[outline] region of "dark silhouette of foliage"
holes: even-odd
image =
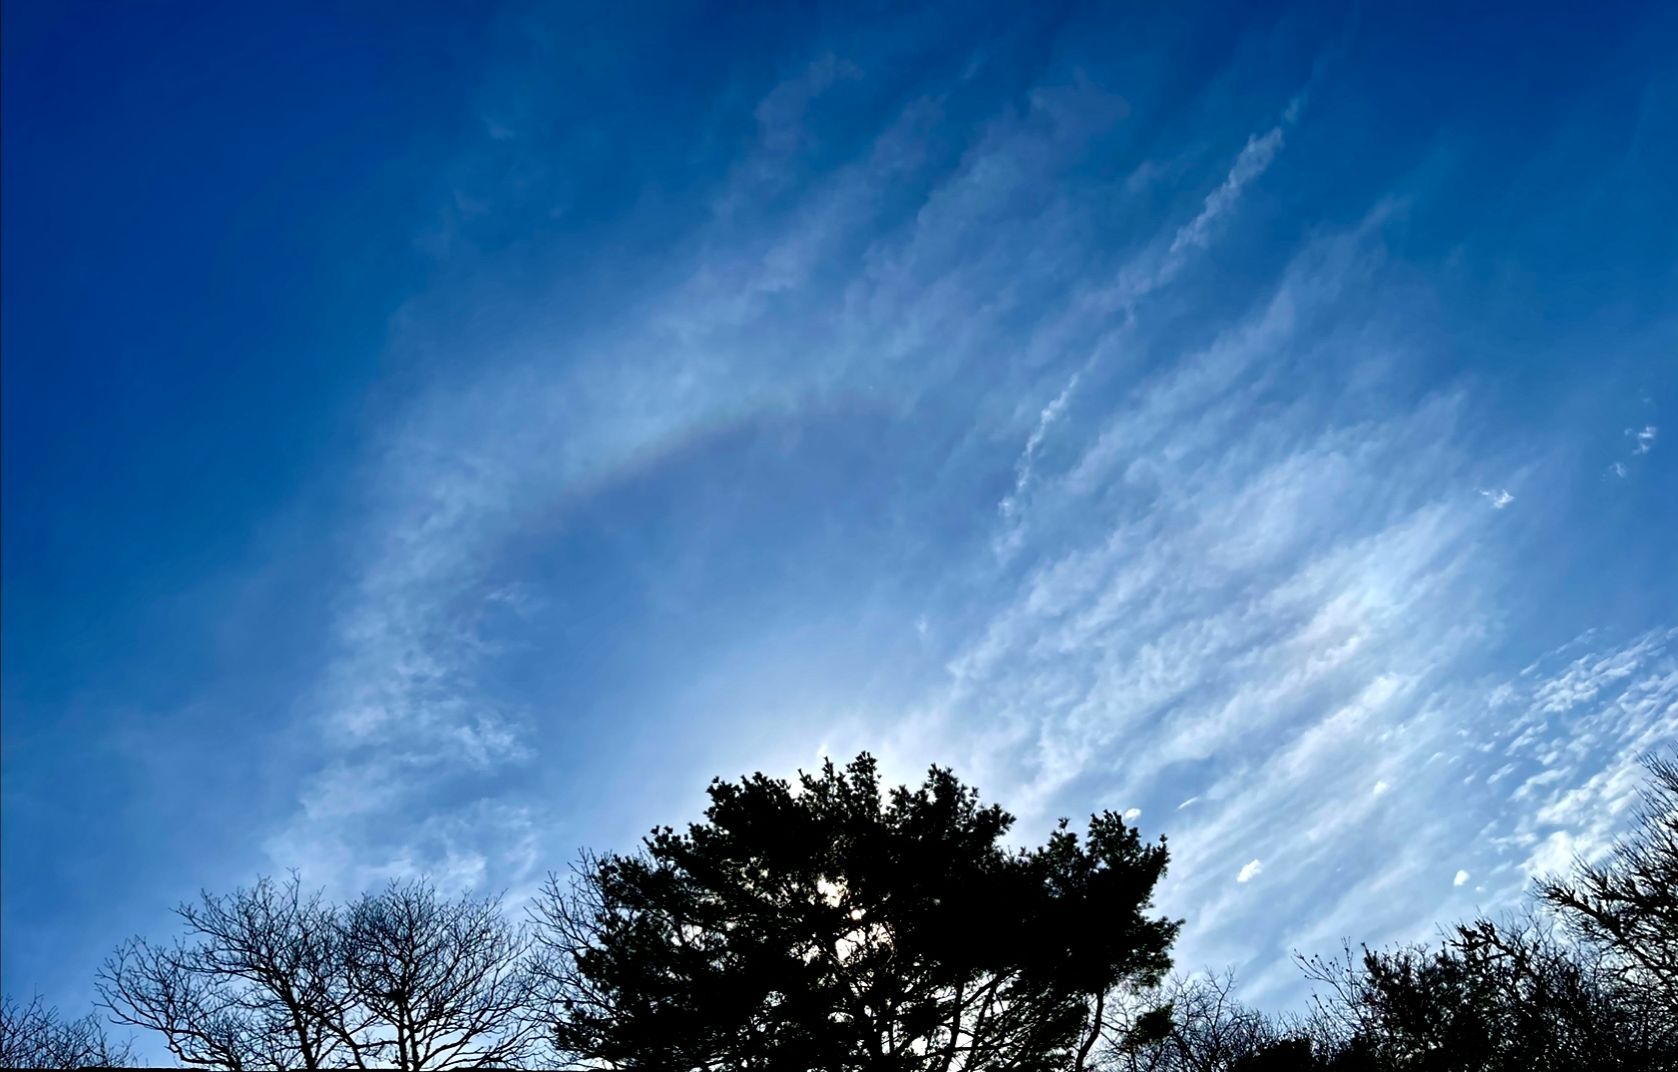
[[[384,1062],[414,1072],[517,1064],[535,1052],[540,1032],[529,1014],[534,1001],[536,980],[527,963],[531,944],[523,928],[508,923],[497,899],[440,899],[429,885],[411,881],[365,895],[345,912],[342,938],[350,995],[362,1029],[350,1048],[362,1059]]]
[[[531,1054],[539,1033],[528,1017],[534,980],[526,962],[528,942],[522,929],[507,922],[496,899],[443,899],[425,882],[394,883],[341,909],[303,892],[295,874],[281,884],[266,878],[226,896],[208,894],[177,909],[189,935],[169,948],[134,939],[118,948],[99,973],[99,993],[117,1021],[161,1032],[169,1051],[185,1065],[235,1070],[392,1067],[413,1072],[512,1064]]]
[[[1233,1058],[1227,1065],[1205,1065],[1208,1070],[1226,1067],[1232,1072],[1307,1072],[1314,1069],[1336,1068],[1343,1072],[1351,1072],[1354,1066],[1349,1062],[1330,1064],[1319,1056],[1312,1040],[1306,1037],[1281,1037],[1259,1043],[1250,1051]]]
[[[1232,972],[1223,974],[1172,978],[1157,991],[1136,995],[1115,1019],[1108,1044],[1101,1052],[1099,1066],[1107,1072],[1223,1072],[1246,1067],[1243,1062],[1264,1055],[1279,1038],[1277,1025],[1268,1017],[1235,999],[1235,981]]]
[[[113,1043],[96,1015],[91,1014],[76,1020],[64,1020],[38,996],[23,1005],[8,995],[0,999],[0,1069],[74,1069],[120,1067],[131,1064],[131,1043]]]
[[[1405,1072],[1572,1072],[1678,1068],[1678,1010],[1654,1011],[1612,971],[1593,948],[1559,941],[1537,920],[1502,925],[1481,919],[1455,928],[1435,950],[1413,947],[1306,961],[1308,975],[1319,984],[1316,1014],[1310,1021],[1315,1067],[1344,1071],[1359,1069]]]
[[[183,1065],[231,1070],[393,1068],[414,1072],[545,1063],[549,1046],[586,1068],[830,1072],[1635,1072],[1678,1068],[1678,755],[1653,759],[1634,827],[1601,862],[1578,861],[1571,877],[1542,881],[1530,916],[1454,926],[1437,943],[1300,961],[1317,994],[1306,1015],[1271,1017],[1239,1002],[1231,975],[1163,979],[1179,923],[1148,914],[1168,856],[1110,812],[1093,816],[1082,835],[1063,822],[1039,848],[1006,848],[1012,817],[936,766],[919,787],[882,790],[875,762],[865,754],[841,770],[831,763],[790,783],[761,775],[712,785],[703,822],[653,830],[636,854],[583,855],[567,883],[551,875],[525,926],[508,921],[497,898],[441,897],[425,882],[395,883],[340,906],[304,891],[295,875],[180,906],[186,934],[170,947],[135,939],[116,949],[98,976],[99,994],[118,1023],[155,1029]],[[0,1002],[0,1067],[85,1068],[128,1064],[129,1044],[111,1044],[96,1017],[62,1022],[49,1008]]]
[[[336,912],[316,895],[305,895],[295,874],[282,884],[263,877],[254,887],[223,896],[203,893],[197,903],[184,903],[176,909],[190,936],[171,947],[159,947],[137,937],[116,949],[97,977],[100,996],[118,1022],[160,1031],[170,1052],[184,1064],[225,1069],[339,1067],[344,1058],[342,1034],[330,1026],[348,1013]]]
[[[1645,760],[1649,775],[1632,830],[1615,844],[1614,850],[1601,865],[1580,864],[1571,880],[1542,883],[1543,898],[1559,912],[1581,941],[1599,948],[1627,985],[1639,988],[1652,1000],[1668,1009],[1678,1008],[1678,751]]]
[[[942,769],[933,767],[922,787],[882,793],[875,762],[865,754],[840,771],[831,763],[791,784],[763,776],[712,784],[705,820],[681,832],[659,827],[637,855],[585,857],[568,886],[551,879],[537,910],[556,1044],[580,1060],[624,1069],[782,1069],[952,1072],[983,1069],[1082,1069],[1101,1041],[1114,993],[1154,985],[1165,971],[1178,924],[1144,914],[1167,863],[1164,844],[1146,844],[1114,814],[1095,815],[1082,839],[1063,824],[1040,849],[1010,852],[1000,844],[1013,819]]]
[[[1306,973],[1318,986],[1313,1009],[1308,1016],[1268,1017],[1233,1000],[1230,977],[1178,982],[1168,989],[1173,1023],[1167,1036],[1106,1063],[1111,1072],[1614,1072],[1678,1068],[1673,1009],[1654,1013],[1586,948],[1556,939],[1536,920],[1501,925],[1483,920],[1455,928],[1437,948],[1405,947],[1303,961]]]
[[[1606,1072],[1678,1068],[1678,771],[1672,757],[1645,761],[1650,776],[1633,829],[1601,864],[1577,863],[1573,877],[1541,881],[1535,914],[1504,924],[1481,919],[1451,929],[1436,949],[1411,947],[1303,961],[1307,975],[1319,985],[1313,1016],[1278,1031],[1278,1039],[1233,1068],[1246,1072],[1274,1066],[1342,1072]],[[1567,938],[1554,934],[1558,922]]]
[[[1281,1072],[1624,1072],[1678,1068],[1678,1003],[1668,988],[1674,952],[1673,899],[1678,893],[1678,769],[1672,759],[1654,759],[1635,826],[1602,864],[1578,864],[1571,879],[1540,882],[1540,900],[1531,915],[1500,923],[1482,919],[1450,929],[1436,947],[1406,947],[1301,961],[1316,987],[1314,1006],[1307,1016],[1268,1017],[1235,1001],[1230,976],[1174,981],[1158,993],[1139,996],[1143,1005],[1164,1003],[1171,1011],[1170,1031],[1149,1044],[1111,1052],[1104,1064],[1114,1072]]]

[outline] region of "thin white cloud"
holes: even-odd
[[[1236,876],[1236,882],[1244,884],[1256,877],[1263,871],[1263,865],[1260,859],[1254,858],[1240,868]]]
[[[1515,500],[1515,496],[1506,489],[1499,488],[1497,489],[1482,489],[1479,494],[1487,500],[1491,507],[1496,510],[1501,510],[1507,507]]]
[[[1060,418],[1077,387],[1081,373],[1074,373],[1055,397],[1042,407],[1036,423],[1016,464],[1016,477],[1013,489],[998,505],[999,512],[1006,518],[1011,518],[1017,513],[1021,499],[1027,490],[1032,474],[1033,463],[1052,425]]]
[[[1284,147],[1284,129],[1296,121],[1304,98],[1302,93],[1289,102],[1281,123],[1263,133],[1250,135],[1218,186],[1206,195],[1197,214],[1175,231],[1168,244],[1154,247],[1124,266],[1111,286],[1092,292],[1084,301],[1088,307],[1134,315],[1139,302],[1176,280],[1196,255],[1208,248],[1225,220],[1236,211],[1245,189],[1270,168]]]
[[[1207,196],[1199,214],[1175,235],[1168,251],[1168,258],[1178,258],[1191,249],[1203,249],[1208,245],[1213,227],[1232,210],[1246,186],[1267,170],[1283,146],[1283,131],[1279,125],[1262,135],[1250,137],[1221,185]]]
[[[1646,454],[1652,450],[1656,439],[1658,430],[1656,426],[1651,424],[1638,429],[1627,429],[1625,434],[1633,440],[1633,455],[1639,455]]]
[[[1469,880],[1470,874],[1468,871],[1459,869],[1454,875],[1452,883],[1454,887],[1461,887]]]

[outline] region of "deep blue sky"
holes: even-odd
[[[648,825],[691,815],[707,779],[873,749],[896,777],[951,763],[1039,838],[1055,816],[1115,806],[1175,846],[1165,904],[1186,917],[1182,966],[1235,965],[1260,1001],[1294,985],[1284,954],[1426,935],[1435,921],[1512,904],[1531,874],[1600,849],[1625,816],[1637,752],[1678,738],[1678,485],[1669,438],[1678,374],[1678,19],[1670,4],[1599,4],[1535,13],[1530,5],[950,5],[942,7],[620,5],[606,12],[539,6],[73,4],[11,0],[3,32],[3,968],[5,989],[83,1007],[101,955],[130,932],[165,933],[169,904],[290,866],[339,892],[402,873],[517,893],[583,845],[626,847]]]

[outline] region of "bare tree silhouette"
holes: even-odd
[[[303,891],[295,873],[283,882],[266,879],[227,895],[206,894],[176,910],[188,934],[168,948],[135,938],[117,949],[98,974],[99,993],[117,1021],[158,1031],[172,1054],[185,1065],[233,1070],[259,1069],[390,1068],[418,1072],[513,1064],[530,1055],[541,1033],[526,1015],[532,1003],[534,981],[525,959],[529,943],[523,928],[508,921],[497,898],[443,897],[425,882],[394,883],[341,908]]]
[[[0,1068],[74,1069],[129,1066],[132,1059],[130,1043],[110,1040],[97,1016],[93,1014],[74,1020],[64,1020],[38,996],[23,1005],[8,995],[0,999]]]

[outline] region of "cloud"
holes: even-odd
[[[1283,146],[1283,131],[1279,125],[1263,134],[1250,137],[1221,185],[1207,196],[1200,212],[1174,236],[1168,251],[1168,260],[1179,258],[1192,249],[1203,249],[1208,245],[1213,227],[1232,211],[1244,188],[1267,170]],[[1289,116],[1296,113],[1290,104]]]
[[[1509,378],[1466,375],[1437,277],[1496,278],[1432,200],[1462,193],[1350,164],[1330,152],[1338,131],[1295,126],[1369,111],[1261,99],[1300,49],[1240,46],[1221,77],[1174,66],[1149,39],[1133,57],[1034,32],[956,72],[940,65],[967,50],[937,26],[936,62],[856,37],[717,71],[726,85],[666,126],[586,91],[556,109],[552,47],[542,42],[458,173],[499,178],[448,192],[433,292],[398,312],[382,367],[402,372],[370,396],[334,501],[349,509],[302,559],[330,561],[329,619],[279,756],[265,758],[260,797],[281,786],[289,807],[253,835],[272,862],[339,890],[425,872],[454,887],[520,890],[579,843],[628,848],[646,824],[692,816],[707,778],[874,750],[895,779],[944,763],[1020,816],[1014,836],[1037,842],[1059,817],[1108,806],[1171,837],[1161,910],[1188,919],[1175,955],[1184,966],[1237,964],[1256,993],[1297,983],[1286,954],[1429,936],[1462,903],[1440,876],[1470,873],[1482,911],[1513,905],[1537,875],[1603,852],[1631,813],[1639,752],[1678,737],[1678,666],[1658,584],[1624,605],[1581,601],[1614,618],[1556,648],[1579,586],[1562,571],[1584,526],[1559,470],[1588,448],[1508,394]],[[1653,410],[1637,415],[1608,473],[1624,479],[1656,442]],[[1421,122],[1382,159],[1428,159]],[[1495,335],[1527,314],[1509,306],[1477,319]],[[1649,527],[1610,534],[1646,551]],[[1546,321],[1555,349],[1578,335]],[[1263,899],[1243,889],[1269,865]],[[683,73],[717,58],[688,50]]]
[[[1052,425],[1061,416],[1077,386],[1081,373],[1075,373],[1066,383],[1055,397],[1043,407],[1016,466],[1016,477],[1013,491],[999,503],[999,510],[1005,518],[1013,516],[1019,508],[1019,500],[1026,490],[1031,477],[1032,463]]]
[[[1040,200],[1101,129],[1126,114],[1108,93],[1086,82],[1033,94],[1024,115],[1007,106],[975,128],[954,170],[916,150],[939,115],[935,96],[908,101],[849,159],[804,182],[781,213],[754,211],[788,158],[810,148],[805,116],[822,95],[861,78],[865,65],[827,57],[765,94],[754,112],[760,135],[701,221],[661,268],[657,288],[634,298],[635,318],[595,329],[581,347],[571,325],[503,326],[492,353],[418,397],[381,430],[361,480],[364,508],[347,537],[350,582],[337,601],[329,665],[310,697],[321,760],[300,779],[297,809],[265,839],[275,861],[334,881],[351,860],[358,874],[445,852],[438,838],[409,836],[435,814],[470,817],[483,844],[518,844],[541,815],[516,795],[543,746],[544,728],[522,700],[492,686],[528,632],[529,608],[497,598],[502,549],[557,504],[581,502],[680,453],[715,430],[822,408],[835,398],[875,398],[884,410],[913,408],[928,393],[998,369],[990,357],[999,340],[1013,339],[1046,355],[1041,365],[997,388],[996,399],[1020,397],[1050,370],[1058,385],[1034,411],[1006,513],[1023,512],[1044,447],[1080,389],[1079,366],[1057,348],[1102,324],[1097,266],[1109,254],[1085,224],[1092,206],[1070,193]],[[1213,222],[1231,212],[1240,189],[1271,164],[1280,140],[1266,135],[1247,145],[1177,247],[1170,274],[1211,240]],[[1068,314],[1021,339],[1011,326],[1043,293],[1066,288]],[[817,344],[804,360],[788,362],[780,344],[789,326]],[[905,216],[891,200],[901,187],[925,180],[918,210]],[[1017,252],[1028,247],[1053,254],[1022,274]],[[410,311],[406,333],[424,337],[424,311]],[[940,638],[946,624],[931,618],[922,636]],[[487,881],[521,881],[492,870]]]
[[[1573,836],[1565,830],[1554,830],[1544,837],[1522,863],[1522,871],[1527,876],[1541,878],[1565,873],[1579,856]]]
[[[1505,568],[1480,513],[1460,509],[1482,499],[1500,511],[1514,495],[1488,484],[1461,425],[1464,397],[1440,393],[1407,410],[1368,411],[1292,370],[1311,353],[1356,354],[1375,378],[1396,351],[1384,332],[1397,307],[1383,296],[1380,225],[1394,208],[1380,205],[1363,225],[1304,245],[1269,295],[1198,348],[1108,394],[1099,366],[1082,374],[1078,419],[1057,423],[1057,455],[1034,458],[1034,494],[1008,520],[1031,536],[1020,543],[1018,584],[950,655],[948,692],[893,729],[898,751],[923,757],[965,727],[958,767],[1022,813],[1024,827],[1069,806],[1072,790],[1096,778],[1147,805],[1176,806],[1167,908],[1189,919],[1179,952],[1187,964],[1250,957],[1254,921],[1215,877],[1285,852],[1293,881],[1271,908],[1314,923],[1295,927],[1277,949],[1329,950],[1348,934],[1375,941],[1424,939],[1439,920],[1430,893],[1439,857],[1469,844],[1513,846],[1474,867],[1488,904],[1513,904],[1524,892],[1521,816],[1542,808],[1539,784],[1527,784],[1528,802],[1513,802],[1525,765],[1500,752],[1520,735],[1506,732],[1520,709],[1580,710],[1581,726],[1611,723],[1620,691],[1650,680],[1654,637],[1576,657],[1579,665],[1484,681],[1500,630],[1489,587]],[[1635,741],[1669,717],[1648,702],[1637,708]],[[1356,344],[1326,328],[1356,323]],[[1595,752],[1576,769],[1590,771],[1608,758]],[[1616,796],[1600,827],[1620,821]],[[1448,815],[1428,802],[1457,801]],[[1420,830],[1404,817],[1429,813]],[[1146,320],[1114,330],[1145,332]]]
[[[1085,302],[1104,311],[1114,310],[1133,316],[1139,302],[1176,280],[1196,256],[1209,247],[1226,220],[1235,212],[1246,188],[1270,168],[1284,147],[1284,128],[1292,125],[1298,117],[1300,96],[1295,98],[1285,111],[1282,123],[1261,134],[1251,134],[1217,187],[1206,195],[1197,214],[1174,231],[1168,243],[1156,244],[1126,265],[1118,274],[1112,285],[1089,294]]]
[[[1147,209],[1147,191],[1076,170],[1119,110],[1095,87],[1019,97],[969,126],[952,125],[936,88],[902,106],[852,154],[761,214],[758,195],[809,142],[799,118],[870,68],[810,69],[757,112],[759,143],[622,319],[583,332],[550,323],[514,331],[468,376],[421,397],[387,430],[365,476],[366,503],[317,706],[324,755],[292,817],[270,841],[275,858],[358,872],[441,866],[464,882],[519,882],[553,823],[541,800],[509,787],[557,751],[555,730],[489,686],[529,608],[491,598],[518,569],[509,548],[562,527],[568,508],[681,460],[720,432],[864,411],[871,431],[917,428],[894,442],[887,488],[901,482],[938,508],[936,525],[885,494],[857,510],[903,539],[867,543],[869,591],[826,593],[832,617],[916,625],[910,652],[866,648],[819,738],[836,756],[871,748],[894,777],[945,762],[1019,815],[1022,839],[1096,795],[1172,821],[1167,910],[1190,919],[1179,951],[1187,964],[1333,948],[1348,933],[1375,943],[1435,925],[1441,859],[1463,860],[1495,900],[1514,895],[1545,845],[1593,846],[1611,829],[1628,785],[1617,755],[1671,718],[1664,640],[1586,643],[1522,676],[1504,672],[1498,652],[1517,648],[1494,596],[1512,574],[1492,516],[1514,500],[1475,445],[1476,399],[1462,386],[1398,390],[1446,344],[1384,239],[1406,205],[1382,200],[1349,226],[1303,229],[1265,270],[1206,294],[1198,274],[1260,176],[1283,166],[1286,124],[1217,139],[1240,150],[1194,191],[1191,211],[1116,242],[1100,221]],[[1256,909],[1237,900],[1264,860],[1284,860],[1290,881],[1267,893],[1266,920],[1287,920],[1273,948],[1251,954]],[[739,738],[743,762],[766,765],[785,756],[702,706],[710,738]],[[773,661],[733,635],[712,638],[742,678],[773,677]],[[668,755],[659,782],[711,776],[686,755]],[[788,703],[785,690],[763,686],[761,707]],[[921,152],[935,129],[944,154]]]
[[[811,135],[805,114],[815,100],[841,82],[858,80],[864,74],[855,63],[827,53],[812,62],[804,73],[779,84],[761,100],[753,112],[759,126],[761,147],[769,153],[778,156],[788,155],[802,148]]]
[[[1513,874],[1540,875],[1565,872],[1575,858],[1596,859],[1609,850],[1615,835],[1635,807],[1644,776],[1639,758],[1678,737],[1678,629],[1655,629],[1610,647],[1582,646],[1598,638],[1590,633],[1549,653],[1524,670],[1516,685],[1515,712],[1493,737],[1487,753],[1513,763],[1522,780],[1507,793],[1506,815],[1495,843],[1504,867]]]
[[[1453,886],[1458,887],[1462,886],[1469,880],[1470,876],[1468,871],[1459,869],[1455,874],[1453,881]]]

